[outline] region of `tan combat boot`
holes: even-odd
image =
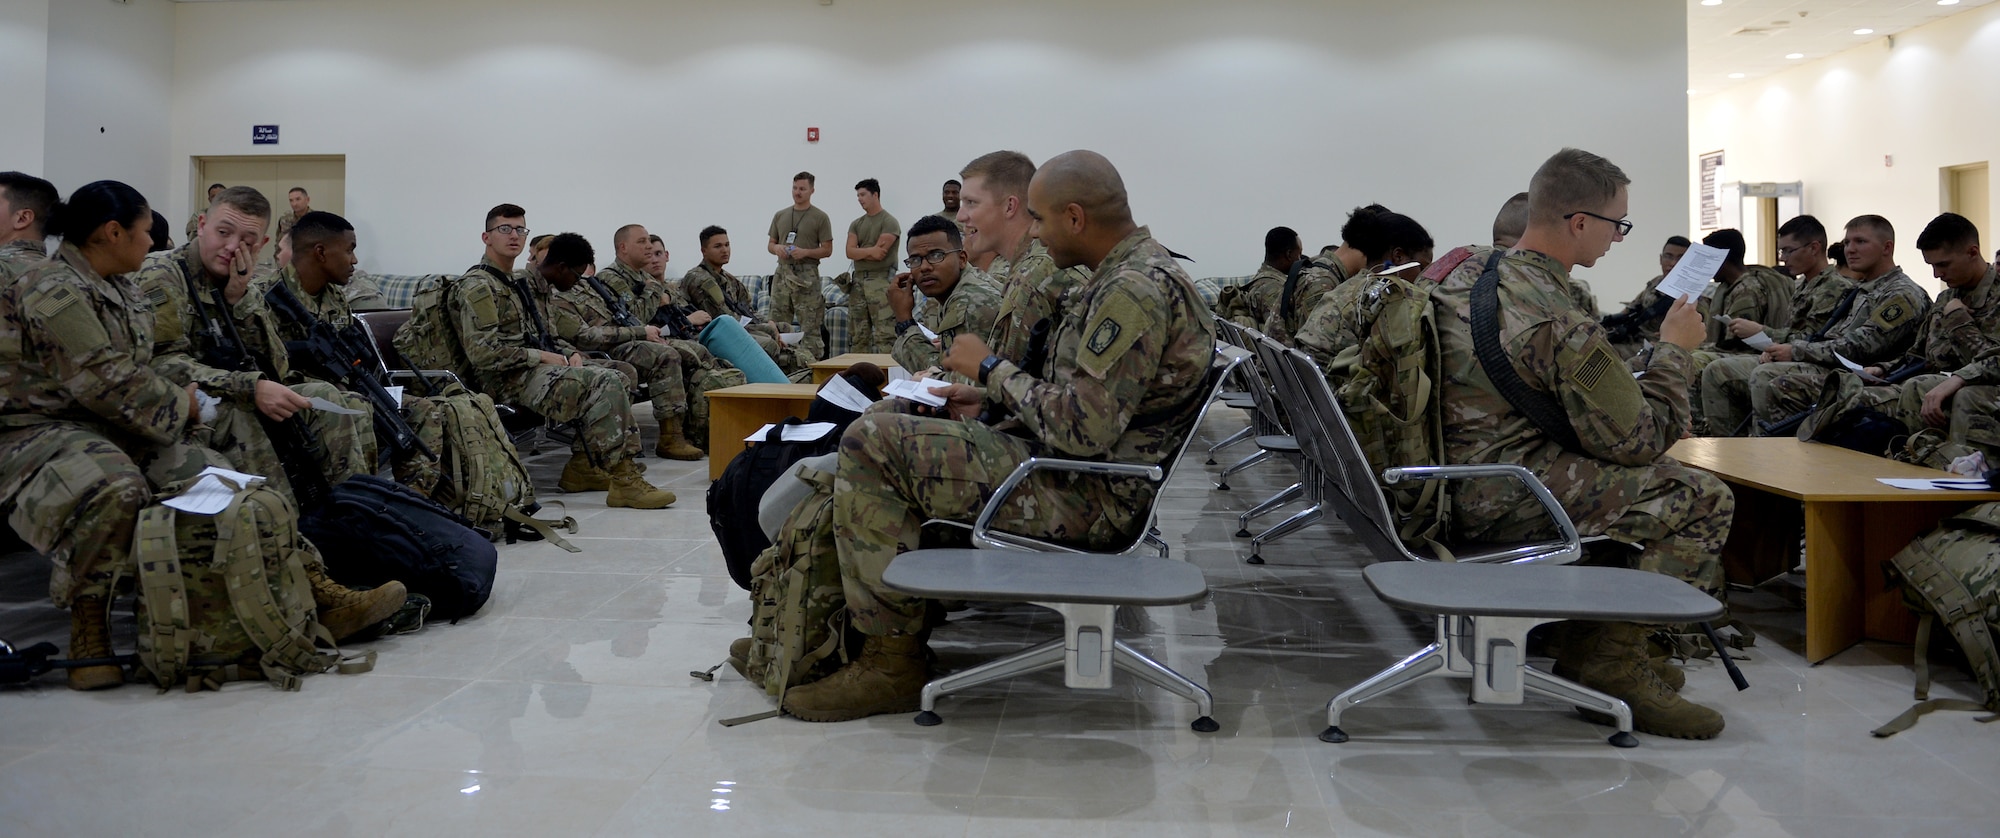
[[[731,667],[746,679],[750,679],[750,674],[748,670],[749,656],[753,643],[753,638],[745,637],[732,641],[730,646],[728,662]]]
[[[782,709],[793,717],[812,722],[838,722],[889,713],[914,712],[919,709],[922,689],[928,679],[928,663],[922,639],[916,635],[882,636],[866,636],[861,655],[840,670],[818,681],[787,690]]]
[[[659,436],[655,451],[656,455],[664,459],[689,461],[705,459],[706,455],[704,450],[692,444],[684,435],[683,417],[677,415],[663,419],[660,423]]]
[[[607,506],[640,509],[659,509],[671,506],[678,498],[673,492],[655,487],[645,481],[629,458],[618,462],[609,473],[609,487],[606,502]]]
[[[392,616],[403,606],[407,599],[407,591],[403,583],[393,580],[370,590],[358,591],[344,586],[327,576],[322,568],[310,568],[308,574],[316,609],[316,620],[339,642]]]
[[[1605,623],[1575,638],[1556,667],[1558,675],[1623,700],[1631,707],[1635,729],[1651,734],[1683,739],[1705,740],[1716,737],[1724,728],[1724,718],[1714,710],[1682,698],[1659,677],[1647,652],[1645,627],[1629,623]],[[1601,724],[1610,724],[1609,717],[1585,710],[1584,717]]]
[[[610,474],[603,469],[593,464],[583,452],[579,451],[573,453],[564,468],[558,483],[559,490],[569,493],[606,490],[610,488]]]
[[[85,596],[74,599],[71,608],[72,619],[69,657],[73,659],[109,658],[113,656],[110,644],[107,599],[102,596]],[[123,669],[116,665],[99,665],[67,669],[68,687],[73,690],[84,691],[104,689],[118,686],[124,683]]]

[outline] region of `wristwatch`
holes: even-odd
[[[897,321],[894,326],[896,336],[900,337],[910,329],[915,328],[919,325],[918,321],[914,319]]]
[[[977,372],[977,379],[980,385],[984,386],[990,374],[1003,360],[999,355],[990,355],[979,364]]]

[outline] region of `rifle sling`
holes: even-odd
[[[1566,412],[1558,401],[1547,393],[1534,389],[1523,380],[1500,345],[1498,314],[1498,264],[1503,254],[1496,250],[1488,259],[1471,295],[1471,330],[1477,360],[1500,395],[1546,435],[1567,450],[1580,453],[1583,449]]]

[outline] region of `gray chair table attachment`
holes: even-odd
[[[1162,492],[1156,490],[1135,534],[1103,553],[1086,552],[1069,545],[993,529],[994,519],[1016,489],[1038,471],[1060,471],[1117,479],[1142,479],[1162,488],[1182,458],[1223,381],[1250,353],[1236,347],[1218,346],[1203,392],[1171,453],[1158,465],[1032,458],[1022,463],[999,484],[970,528],[974,549],[927,549],[899,554],[883,573],[883,584],[900,592],[932,598],[995,602],[1026,602],[1058,612],[1065,622],[1064,636],[933,681],[925,685],[915,723],[929,727],[943,721],[934,709],[940,696],[1061,665],[1067,687],[1086,689],[1110,689],[1113,671],[1120,669],[1196,703],[1199,715],[1190,726],[1197,732],[1215,732],[1220,726],[1212,719],[1213,698],[1206,689],[1115,638],[1115,613],[1120,606],[1169,606],[1196,601],[1207,595],[1206,579],[1194,565],[1167,559],[1167,549],[1151,526]],[[1128,555],[1144,544],[1154,546],[1159,557]],[[933,521],[926,523],[966,526],[957,522]]]

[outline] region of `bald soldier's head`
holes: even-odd
[[[1520,192],[1505,202],[1496,215],[1492,227],[1493,247],[1501,249],[1510,249],[1518,242],[1525,232],[1529,221],[1529,192]]]
[[[651,245],[648,231],[640,224],[628,224],[618,228],[614,234],[614,253],[618,262],[629,268],[641,270],[651,255]]]
[[[1031,234],[1042,242],[1057,266],[1065,268],[1081,265],[1095,269],[1105,256],[1137,227],[1131,217],[1125,186],[1115,167],[1101,155],[1084,149],[1062,154],[1046,162],[1035,174],[1028,188],[1028,210],[1031,221]]]

